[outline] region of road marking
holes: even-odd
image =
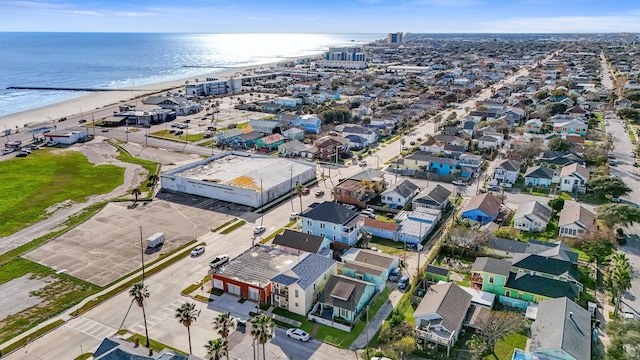
[[[66,322],[64,326],[69,328],[80,332],[95,338],[101,340],[112,335],[116,333],[117,329],[111,327],[90,319],[84,317],[80,317]]]
[[[173,315],[177,309],[185,303],[186,301],[182,299],[177,299],[154,313],[147,317],[147,328],[151,328],[164,320],[168,317]],[[145,329],[144,324],[141,320],[130,329],[133,333],[144,334]]]

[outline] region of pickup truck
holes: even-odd
[[[210,268],[215,269],[216,269],[223,265],[229,261],[229,255],[225,254],[223,254],[216,256],[209,264]]]

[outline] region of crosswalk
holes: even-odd
[[[203,200],[193,205],[193,207],[202,209],[206,209],[219,202],[221,201],[217,199],[205,199],[207,200]]]
[[[177,299],[172,302],[161,309],[155,313],[147,316],[147,327],[151,328],[167,318],[167,317],[174,316],[176,310],[187,301],[182,299]],[[144,334],[145,329],[143,321],[141,321],[129,329],[131,332],[139,334]]]
[[[67,322],[66,322],[64,326],[73,329],[100,340],[104,339],[106,337],[110,337],[116,333],[117,329],[111,327],[85,317],[80,317]]]

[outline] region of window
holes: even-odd
[[[326,225],[327,224],[321,223],[320,225],[320,229],[325,229]]]
[[[511,292],[510,290],[506,290],[505,292],[505,296],[507,297],[511,297]]]
[[[489,277],[489,282],[490,284],[494,284],[494,277],[492,276]]]
[[[295,307],[299,307],[299,304],[297,303],[295,303]]]
[[[295,297],[298,298],[299,296],[299,291],[297,290],[295,290]]]
[[[314,290],[316,290],[316,284],[313,285]]]
[[[307,226],[311,226],[312,224],[311,220],[308,220],[307,222]]]
[[[325,234],[324,233],[320,233],[319,236],[323,238],[325,237]]]
[[[521,293],[518,294],[518,299],[522,300],[523,298],[523,294]]]

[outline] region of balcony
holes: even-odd
[[[288,298],[288,288],[274,288],[272,292],[275,295],[284,296],[282,297]]]
[[[447,346],[451,345],[453,337],[453,334],[449,334],[448,332],[435,330],[435,329],[428,327],[424,328],[418,327],[416,329],[416,336],[421,339],[435,343],[440,345]]]
[[[474,283],[478,283],[482,284],[483,280],[482,276],[479,274],[472,274],[471,278],[471,282]]]

